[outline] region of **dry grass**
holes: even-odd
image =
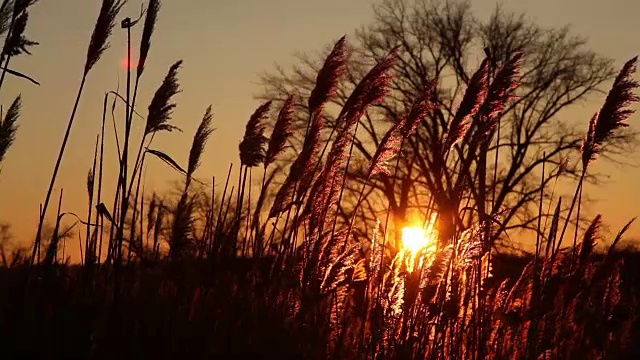
[[[201,156],[213,131],[211,106],[207,109],[195,134],[187,165],[183,166],[161,151],[149,148],[156,131],[171,130],[172,97],[179,91],[177,71],[182,62],[174,63],[149,107],[146,127],[132,173],[127,176],[128,155],[123,147],[120,174],[102,174],[102,154],[96,142],[94,164],[87,179],[90,207],[96,197],[96,212],[87,214],[84,264],[72,266],[59,258],[58,247],[69,243],[60,227],[62,196],[59,203],[58,218],[43,262],[38,263],[43,213],[31,259],[8,261],[2,248],[5,267],[0,268],[0,337],[3,351],[11,355],[66,358],[196,358],[252,354],[267,358],[412,359],[573,359],[628,358],[637,353],[638,330],[635,268],[622,260],[638,258],[636,253],[620,253],[617,248],[625,227],[603,254],[595,252],[597,243],[607,243],[600,232],[602,216],[596,217],[574,247],[562,247],[567,223],[561,224],[559,207],[548,229],[539,224],[535,256],[515,258],[498,254],[490,241],[500,214],[494,210],[474,209],[484,215],[470,225],[463,222],[461,198],[440,199],[435,203],[448,205],[429,213],[432,245],[413,251],[402,246],[387,222],[378,221],[367,243],[353,238],[354,218],[344,223],[339,216],[353,156],[355,134],[367,109],[387,96],[400,58],[395,50],[380,59],[349,95],[325,144],[319,134],[326,129],[322,110],[336,93],[336,85],[346,73],[347,39],[341,38],[328,56],[308,100],[308,126],[301,153],[288,166],[285,181],[278,185],[271,174],[292,133],[291,126],[296,107],[292,96],[280,107],[270,139],[264,135],[276,102],[265,102],[250,117],[239,148],[241,169],[237,184],[219,194],[196,178]],[[457,166],[461,177],[448,181],[457,192],[474,180],[468,170],[485,157],[502,112],[513,100],[517,90],[521,60],[527,54],[516,54],[501,63],[495,77],[488,77],[488,57],[471,78],[456,114],[429,155],[434,164]],[[376,175],[394,181],[398,165],[389,168],[427,113],[439,110],[435,95],[440,79],[429,79],[423,92],[416,95],[409,112],[388,127],[367,165],[367,180]],[[586,166],[630,115],[629,104],[636,102],[635,59],[624,65],[600,113],[592,119],[582,150]],[[145,196],[140,187],[144,157],[149,152],[184,174],[185,180],[176,196]],[[91,43],[84,77],[107,47],[107,41],[122,1],[104,1]],[[20,104],[18,98],[0,124],[0,161],[12,141]],[[151,0],[141,41],[145,62],[161,3]],[[100,191],[103,176],[118,176],[111,214],[103,202],[111,199]],[[127,94],[125,120],[130,122],[143,63],[139,68],[132,101]],[[264,170],[257,200],[250,179],[253,170]],[[51,183],[55,178],[73,120],[72,114]],[[100,246],[103,232],[110,240],[104,257]],[[268,214],[261,209],[268,200],[273,202]],[[368,184],[363,182],[357,209]],[[474,151],[461,152],[460,145],[471,147]],[[123,142],[134,141],[127,130]],[[580,203],[577,189],[572,203]]]

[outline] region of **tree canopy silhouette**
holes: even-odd
[[[551,217],[549,211],[537,212],[542,199],[549,201],[557,181],[576,181],[582,169],[579,150],[588,118],[577,122],[570,111],[600,92],[600,88],[616,75],[612,61],[587,48],[585,39],[572,35],[569,27],[545,28],[518,14],[510,13],[498,6],[488,19],[479,19],[471,11],[470,2],[453,0],[385,0],[374,7],[374,21],[358,30],[350,41],[352,45],[346,80],[341,83],[332,105],[343,106],[350,93],[369,68],[397,46],[398,58],[389,96],[369,110],[361,119],[352,156],[352,165],[340,211],[348,220],[363,182],[371,184],[358,211],[362,225],[356,234],[366,235],[377,218],[384,218],[385,208],[373,204],[388,204],[395,224],[405,224],[417,211],[423,218],[429,207],[440,213],[460,214],[459,222],[470,224],[485,215],[500,220],[492,234],[493,240],[506,244],[502,235],[511,230],[536,230],[539,217]],[[438,107],[427,113],[412,136],[402,143],[402,154],[397,160],[397,171],[368,178],[366,168],[386,131],[409,113],[414,99],[435,81],[438,85],[432,100]],[[262,75],[263,92],[259,98],[285,100],[292,93],[306,99],[312,90],[324,56],[298,54],[301,65],[288,70],[280,67]],[[485,84],[493,84],[501,68],[515,59],[520,69],[519,85],[505,109],[476,109],[482,104],[468,104],[463,97],[473,86],[473,74],[485,67]],[[486,131],[491,141],[476,145],[463,141],[456,145],[455,154],[442,154],[435,150],[454,137],[447,135],[463,130],[465,111],[474,119],[490,114],[498,124],[482,130],[476,125],[469,131]],[[603,155],[614,160],[636,142],[636,134],[626,130],[612,139]],[[300,101],[296,135],[292,140],[292,156],[300,149],[307,125],[305,104]],[[460,168],[452,164],[469,159],[468,174],[460,174]],[[601,178],[598,174],[589,172],[584,179],[596,184]],[[336,118],[328,111],[326,122],[336,127]],[[492,89],[486,88],[487,105],[491,103]]]

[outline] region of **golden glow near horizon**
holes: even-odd
[[[405,253],[407,255],[405,259],[407,268],[411,272],[413,271],[416,259],[419,253],[420,264],[422,261],[425,253],[434,253],[437,245],[438,234],[435,225],[437,217],[437,214],[432,214],[431,219],[423,226],[417,225],[404,227],[402,230],[402,246]]]

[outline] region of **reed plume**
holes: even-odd
[[[130,197],[133,187],[134,181],[138,175],[138,184],[136,187],[136,197],[137,197],[141,179],[141,174],[138,173],[143,166],[146,154],[142,152],[146,138],[151,135],[148,145],[149,147],[156,133],[162,131],[166,131],[170,132],[174,130],[182,131],[177,127],[168,123],[177,104],[171,102],[173,97],[181,91],[177,76],[178,71],[182,64],[182,60],[179,60],[171,66],[168,72],[160,86],[156,91],[148,108],[148,113],[146,121],[144,134],[140,142],[127,194],[126,199]],[[137,92],[138,79],[136,81],[136,89],[134,92],[134,104]],[[122,162],[122,170],[126,170],[127,162]],[[133,117],[133,109],[129,114]],[[123,190],[126,183],[122,182]],[[128,142],[128,137],[125,141],[126,146]],[[128,123],[132,120],[130,117]],[[127,202],[122,203],[127,205]]]
[[[123,6],[126,2],[126,0],[103,0],[99,15],[88,48],[84,72],[85,77],[93,67],[99,60],[102,55],[110,46],[108,39],[115,25],[115,19]]]
[[[187,171],[187,181],[184,189],[188,188],[189,184],[196,169],[199,167],[202,154],[204,150],[207,141],[209,137],[214,130],[211,126],[213,116],[211,110],[211,104],[207,109],[195,134],[189,156]]]
[[[38,2],[38,0],[14,0],[14,7],[13,12],[15,17],[16,16],[21,13],[25,11],[31,6]]]
[[[581,145],[582,170],[566,220],[559,239],[563,239],[565,233],[575,205],[582,188],[582,184],[585,177],[588,165],[594,160],[601,151],[604,144],[613,134],[615,130],[629,126],[624,121],[630,117],[635,111],[627,107],[640,99],[634,92],[634,91],[640,84],[631,78],[636,70],[637,56],[627,61],[617,76],[610,90],[600,111],[591,118],[588,131]],[[580,207],[577,208],[579,213]]]
[[[293,135],[292,125],[294,108],[296,101],[295,96],[291,94],[284,103],[280,111],[270,138],[267,149],[265,158],[263,163],[264,169],[261,188],[254,212],[253,217],[253,229],[256,234],[254,255],[258,251],[262,251],[262,235],[265,231],[260,232],[260,215],[266,194],[265,187],[269,185],[266,183],[267,169],[285,149],[287,140]]]
[[[589,124],[589,129],[585,138],[581,146],[583,168],[585,169],[594,160],[601,151],[606,140],[612,136],[615,130],[629,125],[625,121],[635,112],[628,106],[640,99],[634,92],[639,85],[632,77],[636,70],[637,57],[627,61],[617,76],[612,86],[600,111],[593,116]]]
[[[2,52],[2,56],[9,56],[7,57],[16,56],[25,53],[31,56],[31,53],[28,48],[39,44],[40,43],[27,39],[24,35],[29,17],[28,12],[25,10],[18,14],[14,21],[14,25],[11,29],[9,36],[5,39],[5,43]]]
[[[473,75],[469,82],[462,100],[454,117],[450,123],[443,142],[443,152],[447,151],[460,140],[464,138],[471,124],[471,120],[476,114],[487,97],[489,82],[489,69],[490,57],[485,57],[477,71]]]
[[[265,162],[266,152],[265,147],[269,139],[264,136],[265,124],[273,101],[267,101],[256,109],[247,122],[243,139],[239,145],[239,152],[241,163],[241,170],[238,177],[238,192],[236,214],[234,221],[233,233],[239,235],[241,217],[243,209],[245,191],[245,187],[248,174],[250,179],[249,169],[257,166]],[[248,240],[246,239],[249,234],[250,230],[249,222],[251,210],[251,187],[249,187],[249,200],[247,206],[247,229],[243,243],[242,254],[244,257]],[[235,252],[239,241],[236,240],[233,251]]]
[[[3,0],[0,6],[0,36],[4,36],[9,29],[13,10],[11,6],[12,5],[11,0]]]
[[[367,172],[369,178],[381,173],[387,175],[391,175],[387,166],[388,161],[400,150],[400,145],[403,138],[403,132],[407,119],[405,118],[390,128],[381,140],[371,161],[370,166]]]
[[[21,96],[18,96],[11,104],[4,118],[2,118],[0,113],[0,163],[3,161],[6,154],[11,145],[13,144],[18,127],[16,123],[20,115],[21,107],[22,107]]]
[[[318,216],[324,216],[324,212],[337,200],[336,196],[341,185],[343,176],[342,168],[346,159],[348,146],[355,137],[354,128],[368,107],[382,99],[389,91],[388,85],[391,79],[390,73],[397,60],[397,49],[393,49],[389,54],[380,60],[358,84],[346,102],[338,118],[338,129],[337,134],[327,158],[326,164],[318,180],[323,182],[321,188],[322,194],[313,197],[313,212]]]
[[[27,39],[24,35],[28,21],[28,8],[37,2],[37,0],[14,0],[16,1],[5,0],[0,6],[0,35],[5,34],[5,41],[0,54],[0,68],[2,69],[0,77],[0,89],[4,83],[4,80],[7,73],[24,78],[38,85],[38,82],[25,75],[9,69],[9,64],[12,57],[24,53],[31,54],[28,48],[32,46],[38,45],[38,43]]]
[[[245,132],[243,139],[239,146],[241,163],[246,166],[253,167],[257,166],[265,160],[265,146],[268,140],[264,135],[265,124],[272,102],[268,101],[257,108],[250,118],[246,125]]]
[[[357,123],[364,113],[367,107],[378,102],[383,99],[389,91],[388,85],[391,80],[391,71],[398,58],[397,47],[393,49],[374,66],[357,85],[345,103],[337,120],[339,129],[350,129]]]
[[[597,215],[587,229],[584,235],[583,240],[581,244],[579,256],[579,264],[584,265],[589,259],[593,251],[598,239],[599,235],[599,231],[601,227],[602,223],[602,219],[601,215]]]
[[[181,259],[186,255],[190,253],[193,238],[194,220],[195,201],[184,191],[177,205],[173,214],[173,219],[171,228],[170,249],[170,258],[177,260]]]
[[[153,98],[148,108],[148,114],[145,129],[145,136],[160,131],[171,131],[179,128],[167,123],[171,118],[173,110],[177,105],[171,102],[173,96],[181,91],[177,76],[178,71],[182,64],[182,60],[179,60],[171,66],[162,83],[155,93]]]
[[[401,136],[404,138],[408,138],[414,132],[418,125],[426,116],[429,111],[433,109],[435,105],[434,100],[435,93],[437,92],[437,80],[433,80],[429,84],[418,96],[414,101],[409,113],[404,121],[404,125],[401,129]]]
[[[264,162],[264,168],[266,169],[270,164],[274,162],[277,157],[285,148],[286,142],[293,133],[292,127],[291,127],[293,119],[293,113],[296,100],[294,95],[292,95],[287,98],[282,107],[270,138]]]
[[[346,36],[342,36],[334,46],[318,74],[316,80],[316,84],[310,95],[308,102],[309,110],[310,114],[319,114],[324,106],[335,93],[339,80],[346,71],[347,56],[346,45]]]
[[[315,86],[308,101],[309,107],[309,119],[308,128],[301,151],[291,166],[287,178],[279,189],[275,197],[269,216],[273,217],[290,208],[296,188],[307,188],[313,179],[316,160],[320,139],[320,133],[324,125],[324,118],[322,112],[323,107],[335,94],[338,83],[346,71],[347,65],[346,37],[343,36],[334,46],[317,75]],[[300,197],[302,192],[297,196]]]
[[[98,61],[103,53],[109,46],[107,41],[115,24],[115,18],[126,1],[116,0],[103,0],[101,8],[87,52],[87,56],[84,71],[71,114],[68,121],[67,126],[54,168],[52,175],[39,218],[39,223],[30,262],[31,264],[35,260],[36,252],[40,245],[42,228],[55,182],[62,160],[74,121],[89,71]]]
[[[501,67],[494,80],[489,87],[487,96],[480,110],[480,121],[478,125],[481,140],[486,140],[488,139],[498,123],[499,116],[514,96],[514,92],[519,84],[519,75],[523,59],[523,53],[517,53]]]
[[[147,59],[151,44],[151,38],[155,29],[155,26],[157,22],[158,16],[161,6],[161,2],[158,0],[150,0],[147,10],[141,40],[139,54],[139,61],[137,65],[136,76],[140,78],[145,68],[145,64]]]

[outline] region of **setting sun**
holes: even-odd
[[[420,251],[426,249],[435,245],[437,241],[437,231],[435,227],[437,216],[435,213],[431,215],[430,220],[426,222],[425,226],[416,225],[404,227],[402,230],[402,244],[404,249],[411,252],[414,255]],[[416,224],[414,221],[410,223]]]
[[[420,266],[425,259],[424,255],[434,253],[437,242],[437,236],[433,225],[436,218],[432,217],[432,221],[428,222],[425,227],[419,226],[410,226],[402,228],[402,238],[403,250],[406,255],[405,262],[408,271],[413,272],[416,266]],[[418,259],[418,265],[416,262]]]
[[[418,227],[406,227],[402,229],[402,240],[404,248],[405,248],[413,253],[416,253],[422,249],[428,246],[431,240],[428,237],[425,229]]]

